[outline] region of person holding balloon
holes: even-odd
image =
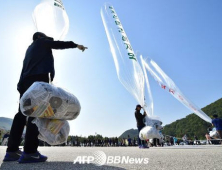
[[[139,134],[142,128],[146,126],[145,125],[143,121],[146,115],[147,115],[145,111],[144,114],[141,114],[140,112],[142,107],[141,105],[137,105],[135,111],[136,109],[135,113],[135,117],[137,122],[138,134]],[[140,149],[144,148],[148,148],[144,143],[144,141],[141,141],[140,137],[138,137],[138,145]]]
[[[215,127],[217,132],[220,139],[222,139],[222,119],[218,118],[218,115],[216,114],[213,115],[214,119],[212,121],[212,126],[214,126]],[[220,143],[222,144],[221,140]]]

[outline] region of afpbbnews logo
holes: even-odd
[[[107,159],[107,164],[148,164],[149,162],[149,158],[132,158],[128,156],[108,156]]]
[[[102,151],[95,151],[92,156],[79,156],[74,160],[74,164],[78,163],[81,164],[90,164],[92,163],[98,166],[101,166],[107,164],[148,164],[149,162],[149,158],[133,158],[129,156],[108,156]]]

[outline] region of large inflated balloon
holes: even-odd
[[[132,47],[128,38],[121,22],[113,6],[107,3],[102,7],[101,11],[101,15],[110,47],[111,52],[113,57],[118,77],[119,80],[122,84],[134,97],[137,101],[137,102],[143,106],[145,105],[144,100],[144,86],[145,82],[142,69],[141,68],[139,64],[135,53],[134,52]]]
[[[143,67],[148,71],[153,78],[157,81],[161,88],[168,92],[183,104],[197,115],[204,120],[210,123],[212,122],[211,118],[208,116],[199,108],[184,95],[176,85],[171,78],[167,76],[167,75],[153,60],[147,59],[143,59],[143,57],[141,57]]]
[[[148,116],[153,116],[154,109],[154,105],[153,100],[151,89],[149,82],[149,79],[147,74],[146,69],[142,63],[142,55],[140,55],[140,59],[143,71],[145,80],[146,87],[145,85],[144,101],[144,109],[148,114]],[[146,123],[148,119],[148,118],[146,115],[145,119],[146,117]]]
[[[68,31],[69,27],[69,19],[64,7],[64,6],[61,0],[42,0],[41,3],[36,6],[33,13],[33,18],[37,31],[45,33],[48,36],[52,37],[56,40],[60,40],[64,38]]]

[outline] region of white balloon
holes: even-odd
[[[42,32],[46,34],[48,36],[52,37],[56,40],[62,40],[65,36],[67,33],[69,29],[69,19],[64,7],[64,6],[61,0],[42,0],[41,3],[36,6],[33,13],[33,18],[36,28],[38,32]]]
[[[101,15],[109,43],[111,52],[112,54],[116,69],[117,75],[119,80],[126,89],[131,93],[138,103],[144,106],[144,79],[143,72],[139,64],[135,53],[134,52],[132,47],[128,38],[121,22],[113,6],[107,3],[102,7],[101,11]]]
[[[153,60],[147,59],[145,60],[141,57],[142,62],[143,66],[158,83],[163,90],[167,91],[184,105],[192,111],[201,118],[206,121],[210,123],[212,122],[212,119],[208,116],[199,108],[184,95],[176,85],[171,78],[167,76],[167,75]]]
[[[149,83],[149,79],[147,74],[146,69],[142,63],[143,59],[141,54],[140,56],[140,59],[143,71],[145,80],[145,84],[146,84],[144,92],[144,104],[143,108],[146,112],[148,115],[149,116],[153,116],[154,110],[154,104],[152,95],[151,88]],[[147,121],[148,119],[147,115],[146,117],[145,117]]]

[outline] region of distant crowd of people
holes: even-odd
[[[133,140],[128,134],[128,137],[126,138],[120,138],[116,137],[110,138],[107,137],[103,138],[101,137],[99,138],[95,137],[97,136],[88,138],[76,136],[70,136],[67,141],[67,145],[72,146],[86,146],[84,147],[91,146],[109,147],[120,146],[137,146],[137,138],[134,137]]]
[[[67,146],[88,147],[93,147],[91,146],[100,147],[119,147],[134,146],[138,146],[138,138],[134,137],[135,138],[131,138],[129,134],[127,138],[123,138],[113,137],[114,138],[103,137],[99,135],[101,137],[93,136],[86,137],[76,136],[69,136],[67,143],[58,146]],[[146,145],[149,147],[160,147],[164,146],[185,145],[191,145],[212,144],[220,144],[220,140],[214,140],[214,139],[210,137],[209,133],[206,133],[205,138],[206,136],[206,140],[201,140],[196,136],[193,137],[193,139],[187,138],[189,137],[185,134],[182,138],[173,137],[173,136],[164,135],[164,139],[152,139],[144,141],[143,141],[145,146]],[[5,146],[7,146],[8,138],[10,134],[10,132],[9,131],[4,133],[0,131],[0,145]],[[40,146],[51,146],[45,142],[41,141],[39,143]],[[23,145],[25,140],[21,140],[21,145]]]
[[[142,141],[144,145],[145,146],[150,147],[155,146],[153,147],[163,146],[184,145],[191,145],[212,144],[220,144],[222,143],[220,139],[222,138],[221,135],[222,127],[221,123],[221,119],[218,118],[217,115],[213,115],[215,119],[213,119],[212,124],[215,128],[215,136],[214,138],[210,136],[209,131],[212,131],[212,128],[208,128],[208,132],[205,135],[206,140],[199,140],[199,139],[195,134],[192,138],[190,138],[185,134],[182,138],[178,138],[174,136],[172,136],[164,135],[164,139],[152,139],[144,141]],[[73,136],[69,136],[67,140],[67,143],[62,145],[63,146],[80,146],[87,147],[94,146],[107,147],[128,146],[139,146],[138,139],[138,137],[135,137],[131,138],[130,135],[124,138],[112,137],[114,138],[103,137],[100,135],[91,136],[93,135],[87,137]],[[2,146],[6,146],[8,142],[8,139],[10,135],[10,131],[1,131],[0,129],[0,143]],[[48,144],[42,141],[39,142],[40,146],[49,146]],[[22,137],[21,141],[21,145],[23,145],[24,141]]]

